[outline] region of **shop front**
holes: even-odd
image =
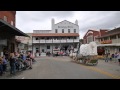
[[[17,52],[18,48],[16,47],[18,46],[16,41],[15,36],[22,36],[29,37],[29,36],[21,31],[15,27],[11,25],[4,21],[5,20],[0,19],[0,55],[2,56],[6,51],[10,53]]]

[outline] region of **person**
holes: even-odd
[[[106,53],[105,62],[108,62],[109,58],[109,53]]]
[[[32,69],[32,61],[30,52],[29,51],[26,59],[28,60],[29,65],[29,69]]]
[[[7,61],[4,55],[3,58],[3,71],[5,74],[7,67]]]
[[[15,74],[16,72],[16,64],[15,66],[16,60],[13,52],[12,54],[11,52],[10,57],[10,68],[11,66],[10,70],[10,74]]]
[[[1,56],[0,58],[0,76],[2,76],[3,72],[3,60]]]
[[[117,62],[117,55],[118,57],[117,51],[114,55],[115,63]]]
[[[9,52],[7,51],[5,51],[5,54],[4,54],[7,61],[8,61]]]
[[[118,54],[117,60],[118,58],[119,66],[120,64],[120,51]]]

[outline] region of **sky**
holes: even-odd
[[[69,21],[73,23],[75,23],[76,20],[78,20],[79,30],[80,39],[83,39],[83,37],[85,34],[89,29],[96,30],[104,29],[108,29],[110,30],[115,28],[120,27],[120,11],[17,11],[16,14],[16,27],[22,31],[26,33],[33,33],[33,30],[51,30],[51,19],[53,18],[55,19],[55,23],[61,22],[61,21],[65,20]]]

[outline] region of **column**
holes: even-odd
[[[52,38],[52,55],[53,53],[53,36]]]
[[[41,52],[40,49],[40,36],[39,38],[39,57]]]

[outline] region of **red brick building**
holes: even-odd
[[[3,54],[1,54],[2,53],[6,50],[10,52],[14,52],[17,51],[18,47],[18,43],[15,38],[15,36],[27,36],[28,38],[28,35],[24,33],[20,30],[15,27],[16,23],[16,11],[0,11],[0,50],[0,55],[3,56]]]
[[[104,30],[100,29],[100,31],[94,30],[88,30],[86,34],[84,35],[83,39],[83,43],[86,44],[92,42],[92,41],[96,41],[97,39],[96,38],[101,36],[105,34],[108,30]]]
[[[16,15],[16,11],[0,11],[0,19],[4,19],[3,20],[8,22],[10,24],[14,26],[15,26],[16,20],[15,21]]]

